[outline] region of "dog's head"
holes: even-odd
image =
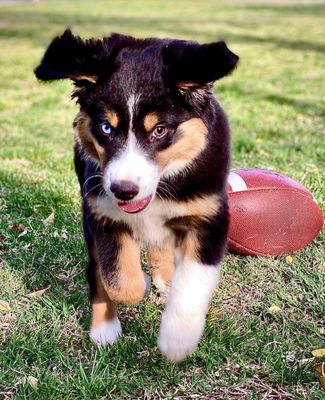
[[[176,40],[145,39],[140,40],[127,36],[114,34],[102,40],[83,40],[67,30],[62,36],[57,37],[52,41],[35,73],[38,78],[45,81],[69,78],[74,81],[75,87],[73,94],[80,106],[80,111],[74,122],[76,138],[86,155],[99,165],[103,174],[103,186],[108,195],[120,208],[127,212],[137,212],[145,208],[154,196],[160,179],[174,176],[187,169],[205,147],[208,130],[201,117],[209,107],[211,95],[209,91],[212,82],[223,77],[233,70],[238,60],[237,56],[231,52],[223,42],[201,45],[195,42]]]

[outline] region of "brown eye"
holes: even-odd
[[[154,130],[153,129],[152,135],[154,138],[159,139],[166,135],[167,134],[169,130],[168,127],[161,125],[157,125]]]

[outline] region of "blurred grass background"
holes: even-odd
[[[155,295],[137,307],[121,307],[124,336],[111,350],[95,349],[87,338],[89,319],[87,286],[84,274],[86,255],[82,238],[79,194],[72,164],[72,146],[71,123],[77,109],[68,97],[72,86],[69,82],[57,82],[50,85],[38,83],[32,73],[52,37],[60,33],[68,26],[83,37],[101,37],[115,31],[140,37],[152,36],[191,39],[206,42],[222,39],[241,57],[240,65],[233,75],[215,84],[215,93],[229,115],[233,136],[233,166],[269,168],[290,176],[307,186],[324,209],[325,131],[324,126],[325,94],[325,5],[320,2],[258,2],[201,0],[127,1],[80,1],[0,2],[0,300],[7,302],[0,312],[0,392],[5,399],[155,399],[159,398],[268,399],[325,399],[315,374],[311,350],[325,345],[325,264],[324,235],[320,235],[313,243],[290,258],[256,258],[227,256],[224,263],[223,280],[212,305],[204,338],[197,352],[179,365],[171,365],[161,358],[156,346],[156,337],[162,308]],[[29,297],[25,295],[47,287],[45,294]],[[43,222],[53,212],[55,222],[45,226]],[[273,304],[281,309],[276,315],[268,310]]]

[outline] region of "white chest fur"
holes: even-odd
[[[166,221],[172,218],[186,214],[186,209],[185,205],[169,201],[163,201],[155,198],[147,208],[138,214],[128,214],[121,210],[107,198],[103,197],[98,197],[95,201],[96,214],[100,217],[107,217],[115,221],[125,222],[129,226],[133,233],[134,237],[140,244],[147,245],[161,246],[170,234],[170,230],[165,225]]]

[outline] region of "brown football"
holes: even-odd
[[[323,217],[322,212],[315,198],[304,186],[285,176],[275,172],[261,169],[237,169],[230,172],[228,179],[228,188],[230,219],[230,228],[228,240],[228,251],[236,254],[258,256],[274,256],[296,251],[302,248],[312,241],[319,233],[323,225]]]

